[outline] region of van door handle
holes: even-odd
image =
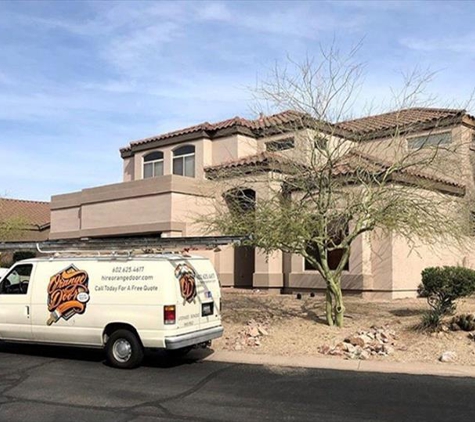
[[[29,306],[26,306],[26,315],[28,319],[30,316],[30,311]]]

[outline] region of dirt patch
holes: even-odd
[[[385,327],[396,334],[397,341],[389,355],[373,355],[370,359],[403,362],[437,362],[442,353],[449,351],[455,352],[456,356],[454,363],[466,365],[475,365],[475,340],[470,338],[466,332],[460,331],[455,332],[425,333],[414,328],[420,323],[422,313],[428,309],[425,299],[401,299],[390,301],[369,302],[357,297],[345,297],[346,315],[344,328],[340,329],[326,326],[324,315],[324,300],[321,296],[311,297],[305,294],[300,301],[293,295],[272,295],[261,292],[243,291],[224,291],[222,313],[225,330],[224,337],[213,342],[213,347],[217,350],[241,350],[249,353],[283,355],[283,356],[304,355],[324,356],[319,352],[325,346],[334,347],[351,336],[375,326]],[[475,299],[468,299],[459,302],[457,313],[475,313]],[[346,356],[334,356],[336,360]]]

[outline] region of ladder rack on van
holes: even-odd
[[[0,251],[36,250],[41,253],[48,254],[73,253],[94,252],[100,253],[108,251],[115,255],[120,252],[130,255],[135,251],[139,250],[143,253],[160,253],[178,251],[186,251],[202,249],[219,249],[219,247],[231,244],[237,246],[241,245],[248,240],[250,240],[250,236],[216,236],[194,237],[172,237],[168,238],[156,237],[131,236],[129,237],[105,238],[86,238],[70,240],[51,240],[40,242],[0,242]]]

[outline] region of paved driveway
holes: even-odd
[[[177,362],[169,361],[160,353],[149,354],[143,367],[130,371],[113,369],[104,364],[102,352],[63,348],[2,345],[0,351],[0,421],[22,422],[51,421],[132,421],[136,422],[169,421],[376,421],[442,421],[475,422],[475,383],[473,379],[364,373],[323,370],[273,367],[198,361],[190,358]]]

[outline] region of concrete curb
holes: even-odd
[[[336,370],[363,372],[396,373],[400,374],[423,375],[458,377],[475,377],[475,366],[470,366],[456,365],[448,363],[413,363],[391,362],[364,360],[350,360],[326,358],[307,356],[286,356],[255,354],[250,354],[242,352],[226,351],[215,351],[215,352],[201,358],[202,361],[210,361],[248,364],[255,365],[278,366],[302,368],[312,368]]]

